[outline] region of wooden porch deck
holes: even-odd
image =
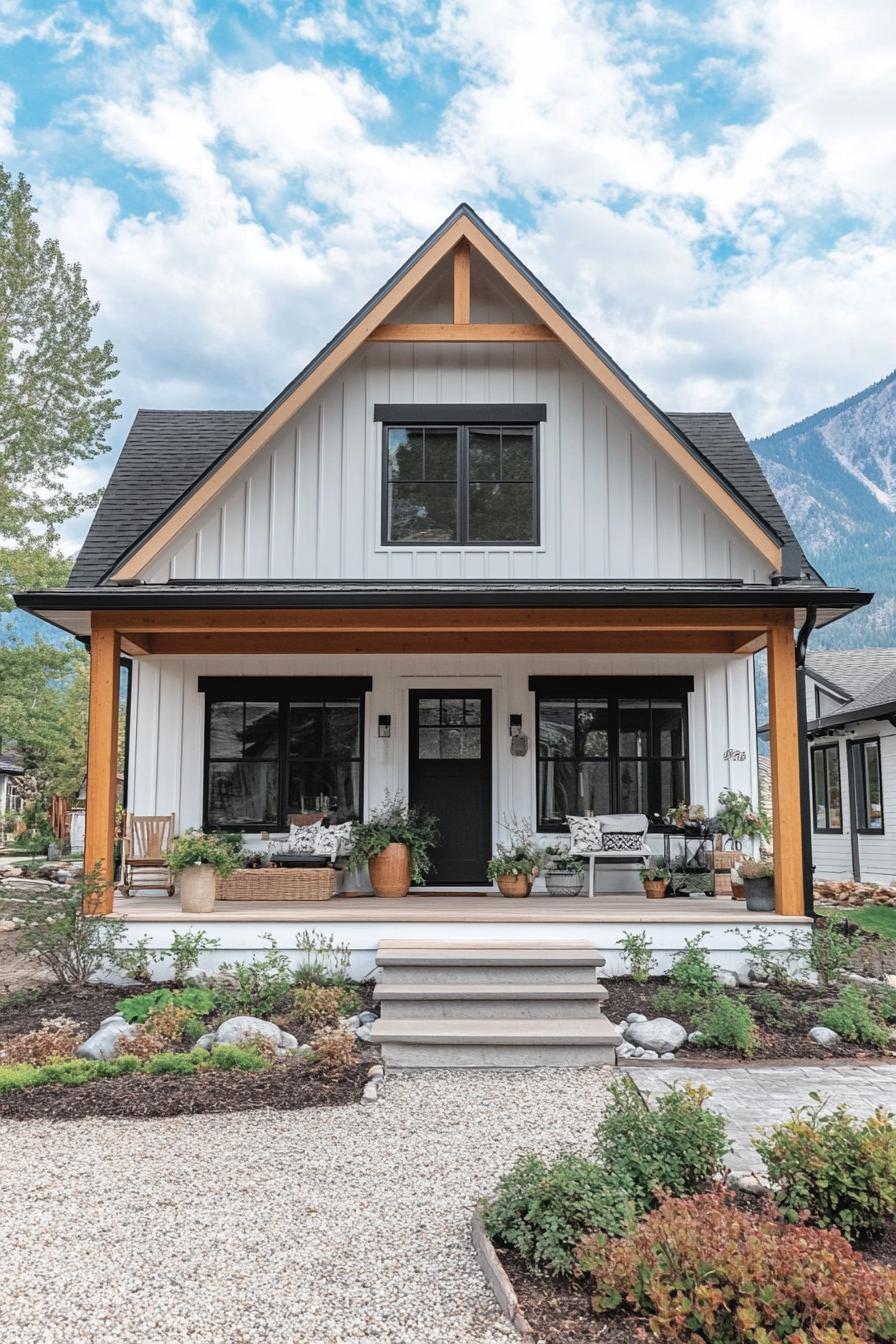
[[[520,900],[502,898],[493,891],[483,889],[446,892],[414,890],[403,899],[382,899],[372,895],[340,894],[321,902],[217,902],[212,913],[199,916],[182,913],[176,898],[167,898],[163,892],[142,892],[128,899],[115,892],[114,914],[139,922],[238,923],[329,923],[516,924],[617,924],[788,925],[804,923],[803,917],[751,912],[740,902],[727,898],[668,898],[661,901],[649,900],[640,893],[601,893],[592,899],[559,897],[536,894]]]

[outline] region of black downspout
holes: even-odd
[[[124,743],[122,770],[122,805],[124,810],[128,811],[128,796],[130,765],[130,737],[132,702],[133,661],[124,656],[121,660],[121,666],[126,672]]]
[[[796,678],[798,738],[800,750],[799,761],[799,771],[804,907],[805,916],[814,916],[811,797],[810,788],[806,693],[806,675],[805,666],[808,642],[817,620],[816,608],[808,608],[805,620],[798,634],[796,644]]]

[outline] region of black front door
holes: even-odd
[[[484,884],[491,849],[491,694],[489,690],[410,691],[409,801],[437,817],[440,839],[432,852],[433,866],[426,880],[429,886],[452,884]]]

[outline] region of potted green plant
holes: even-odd
[[[772,912],[775,908],[774,885],[774,866],[772,860],[758,860],[746,858],[737,867],[743,882],[747,910],[761,912]]]
[[[239,865],[242,853],[242,838],[239,834],[207,833],[197,829],[190,829],[175,840],[171,847],[168,860],[171,869],[180,875],[181,910],[191,913],[210,913],[214,907],[218,879],[230,876]]]
[[[579,896],[583,890],[585,865],[581,858],[570,853],[568,847],[557,845],[545,848],[545,864],[544,873],[546,889],[549,894],[560,896]]]
[[[663,817],[664,824],[684,830],[700,830],[706,819],[706,811],[702,804],[680,802],[665,813]]]
[[[745,839],[769,839],[770,823],[768,817],[759,809],[754,806],[749,796],[730,788],[724,788],[719,795],[719,810],[712,822],[712,829],[716,834],[725,835],[738,844]]]
[[[414,806],[408,806],[401,795],[387,793],[379,807],[373,811],[367,821],[355,823],[352,828],[350,853],[348,863],[351,868],[367,866],[372,887],[378,897],[397,898],[406,896],[411,884],[420,884],[431,867],[430,849],[438,839],[436,818]]]
[[[670,868],[663,859],[652,859],[640,869],[639,878],[644,888],[645,896],[650,899],[664,899],[671,874]]]
[[[532,838],[530,821],[509,817],[502,822],[502,826],[509,834],[509,843],[497,843],[487,869],[488,878],[497,884],[502,896],[510,898],[528,897],[533,883],[543,862],[545,852]]]

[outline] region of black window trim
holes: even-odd
[[[849,739],[848,750],[855,749],[853,760],[853,769],[860,768],[862,773],[861,778],[864,792],[867,820],[867,776],[866,749],[868,745],[874,745],[877,752],[881,791],[880,798],[880,827],[858,826],[858,778],[855,778],[856,791],[854,820],[856,833],[861,835],[878,836],[885,834],[885,818],[883,776],[883,763],[879,736],[868,737]]]
[[[839,742],[833,743],[821,743],[811,746],[811,766],[813,813],[813,834],[843,834],[843,804],[842,767],[840,759]],[[816,753],[823,753],[824,766],[825,814],[829,820],[831,815],[830,798],[830,775],[827,753],[836,752],[840,792],[840,826],[819,826],[817,822],[819,801],[817,792],[815,762]]]
[[[381,513],[380,546],[390,550],[425,549],[494,550],[527,548],[536,549],[541,546],[540,453],[540,423],[536,420],[491,420],[481,417],[475,420],[384,420],[382,424],[381,471]],[[388,439],[389,431],[406,427],[417,429],[456,429],[458,433],[457,510],[459,536],[457,540],[421,541],[417,540],[397,541],[389,538],[389,460]],[[468,539],[469,521],[469,433],[479,428],[499,428],[503,426],[533,429],[533,537],[495,541],[477,541]]]
[[[363,820],[366,731],[366,694],[372,690],[372,677],[228,677],[202,676],[197,679],[198,691],[204,694],[203,774],[202,829],[252,834],[270,830],[279,831],[287,829],[289,752],[288,747],[289,716],[287,707],[290,702],[305,700],[357,700],[360,712],[360,740],[358,798],[358,818]],[[277,702],[278,706],[278,814],[276,822],[222,823],[209,824],[208,801],[210,766],[210,721],[212,704],[220,700]]]
[[[548,825],[542,823],[539,793],[539,768],[541,760],[539,749],[540,708],[542,700],[557,698],[604,698],[608,699],[609,723],[608,762],[611,797],[610,812],[618,811],[619,767],[620,762],[618,738],[618,699],[647,697],[658,698],[681,698],[684,714],[684,739],[682,756],[667,759],[683,760],[685,798],[690,789],[690,740],[688,695],[694,691],[694,676],[570,676],[564,677],[533,675],[529,677],[529,689],[535,696],[535,796],[536,830],[542,834],[568,833],[568,824]],[[615,717],[611,707],[614,702],[616,706]]]

